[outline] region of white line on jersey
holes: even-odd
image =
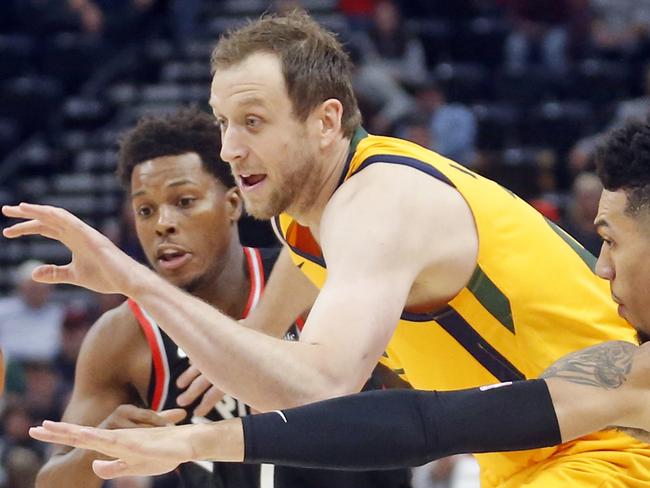
[[[288,423],[285,414],[280,410],[275,410],[272,412],[276,413],[283,419],[284,423]]]
[[[512,385],[511,381],[507,382],[504,382],[496,384],[481,386],[479,389],[482,391],[487,391],[493,389]]]

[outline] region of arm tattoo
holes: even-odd
[[[575,383],[607,389],[615,389],[621,387],[626,380],[631,368],[633,356],[638,347],[634,344],[622,341],[612,341],[601,344],[567,355],[553,364],[542,373],[541,378],[557,377]]]

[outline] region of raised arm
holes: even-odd
[[[73,251],[73,262],[65,267],[44,266],[36,271],[35,278],[44,281],[73,283],[104,292],[117,292],[131,297],[146,309],[175,342],[187,352],[194,364],[217,387],[261,411],[294,406],[357,391],[362,387],[392,335],[415,279],[424,267],[440,268],[438,286],[456,275],[453,271],[457,256],[468,231],[474,233],[473,222],[462,197],[440,182],[441,205],[409,201],[410,190],[394,185],[394,174],[384,175],[380,185],[364,184],[363,177],[376,175],[370,167],[340,189],[329,204],[321,223],[320,238],[328,265],[328,278],[312,309],[300,342],[286,342],[240,326],[205,303],[177,289],[119,251],[104,237],[64,210],[23,204],[18,207],[3,207],[7,216],[31,219],[4,230],[7,237],[38,233],[61,241]],[[445,233],[446,239],[433,239],[434,235],[414,236],[410,229],[431,227],[431,218],[440,223],[436,232]],[[418,208],[426,208],[437,213],[415,212]],[[470,258],[468,279],[474,265]],[[457,222],[463,219],[464,225],[461,230]],[[456,208],[466,212],[459,217]]]

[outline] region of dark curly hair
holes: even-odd
[[[228,165],[220,157],[221,144],[220,131],[213,116],[194,108],[181,110],[167,116],[145,117],[139,121],[135,128],[126,133],[120,141],[118,160],[117,175],[124,188],[129,191],[133,169],[142,162],[159,157],[179,155],[192,152],[198,154],[205,169],[212,174],[227,188],[235,187],[235,182]]]
[[[605,189],[611,191],[624,190],[628,200],[626,212],[633,215],[637,214],[642,208],[650,209],[650,119],[645,121],[631,121],[621,128],[612,131],[598,149],[596,153],[597,172]]]

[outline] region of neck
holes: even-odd
[[[323,213],[332,195],[336,189],[347,160],[351,140],[348,138],[341,137],[326,151],[322,154],[318,163],[318,172],[313,175],[321,182],[317,187],[317,192],[315,197],[312,195],[305,195],[304,199],[309,201],[308,205],[299,204],[291,207],[287,212],[303,226],[314,228],[318,227]],[[304,185],[307,188],[311,185]]]
[[[228,253],[225,264],[221,269],[217,270],[217,277],[212,280],[208,280],[192,292],[193,295],[205,301],[227,315],[237,319],[241,317],[247,302],[250,288],[250,281],[243,249],[239,241],[238,232],[233,232],[233,237],[229,246]]]

